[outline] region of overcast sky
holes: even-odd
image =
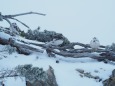
[[[39,12],[47,14],[46,16],[31,15],[19,17],[16,17],[20,20],[24,22],[28,25],[33,29],[36,29],[39,25],[41,28],[41,30],[48,29],[46,30],[51,30],[62,33],[70,40],[74,42],[78,42],[89,43],[91,39],[95,36],[96,37],[100,40],[100,43],[105,45],[108,44],[115,42],[115,0],[2,0],[0,3],[0,11],[1,11],[3,15],[8,14],[14,14],[26,12],[33,11]],[[4,20],[4,22],[0,22],[0,25],[5,25],[9,26],[8,25]],[[28,29],[24,27],[18,23],[18,24],[22,29],[26,30]]]

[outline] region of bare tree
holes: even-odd
[[[17,14],[11,15],[2,15],[1,11],[0,14],[0,21],[6,20],[10,25],[11,28],[12,26],[12,24],[10,20],[9,19],[15,20],[23,25],[28,28],[29,28],[29,26],[17,19],[14,17],[21,16],[31,14],[35,14],[45,16],[46,14],[35,12],[29,12]]]

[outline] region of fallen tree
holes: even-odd
[[[54,54],[60,55],[66,57],[80,58],[85,57],[89,57],[93,59],[95,59],[99,61],[107,61],[107,60],[111,61],[115,61],[115,52],[111,50],[106,50],[106,48],[105,50],[106,46],[100,45],[101,46],[99,47],[104,49],[99,49],[94,52],[97,52],[98,54],[93,53],[92,51],[93,51],[88,44],[78,43],[79,42],[75,43],[71,43],[62,47],[58,46],[47,46],[44,44],[45,45],[41,44],[31,43],[31,44],[45,48],[48,54],[48,56],[54,57],[55,55]],[[74,49],[74,46],[77,45],[84,47],[85,48],[78,49]]]
[[[1,37],[0,38],[0,44],[7,45],[11,45],[12,47],[16,47],[18,53],[28,55],[33,53],[34,52],[38,52],[43,53],[43,50],[42,50],[35,48],[32,47],[28,45],[21,43],[20,43],[15,40],[11,38],[7,39],[5,39]]]
[[[45,43],[41,44],[29,42],[27,42],[23,40],[17,40],[12,38],[6,39],[2,37],[0,37],[0,44],[7,45],[11,45],[12,47],[16,47],[17,49],[17,51],[18,53],[27,55],[31,54],[35,52],[38,52],[43,53],[43,50],[29,46],[31,43],[31,45],[35,45],[36,47],[38,46],[46,50],[49,57],[55,57],[55,55],[60,55],[66,57],[80,58],[84,57],[88,57],[99,60],[100,61],[104,61],[106,59],[113,61],[115,61],[115,52],[108,50],[105,49],[105,46],[101,46],[103,45],[99,46],[104,49],[99,49],[95,51],[101,54],[96,54],[92,53],[92,49],[90,48],[89,44],[85,44],[77,42],[76,43],[74,42],[75,43],[70,43],[64,46],[58,46],[46,45]],[[75,49],[74,46],[76,45],[84,47],[80,49]]]
[[[25,15],[31,14],[35,14],[45,16],[46,14],[35,12],[29,12],[17,14],[11,15],[2,15],[1,11],[0,13],[0,21],[6,20],[10,25],[12,28],[12,24],[9,19],[15,20],[16,21],[20,23],[26,27],[30,29],[29,26],[15,18],[15,17]]]
[[[66,46],[59,46],[49,45],[51,44],[47,45],[44,43],[41,44],[32,42],[27,42],[24,40],[19,40],[14,38],[13,39],[11,35],[9,38],[5,39],[5,38],[1,36],[0,39],[0,44],[7,45],[11,45],[12,47],[16,47],[18,53],[27,55],[31,54],[35,52],[38,52],[43,53],[43,50],[44,48],[44,51],[45,49],[49,57],[56,57],[56,55],[60,55],[66,57],[80,58],[85,57],[89,57],[95,59],[97,59],[99,61],[105,61],[105,59],[112,61],[115,61],[115,52],[111,50],[106,50],[105,48],[107,47],[102,45],[101,44],[100,49],[99,49],[94,52],[100,53],[98,54],[92,53],[93,50],[91,48],[89,44],[85,44],[77,42],[70,43],[65,45]],[[83,47],[84,48],[76,49],[74,48],[75,44],[76,45]],[[31,47],[30,44],[35,46],[38,47],[38,46],[42,48],[43,48],[42,50],[34,47]]]
[[[18,53],[27,55],[31,54],[35,52],[38,52],[43,53],[43,49],[46,50],[47,53],[49,57],[56,57],[56,55],[60,55],[65,57],[80,58],[84,57],[88,57],[102,61],[106,59],[109,60],[115,61],[115,44],[107,48],[107,46],[100,45],[100,46],[95,52],[99,54],[97,54],[93,53],[93,49],[91,48],[89,44],[87,44],[76,42],[72,42],[72,43],[65,37],[60,33],[57,33],[53,31],[49,31],[45,30],[42,32],[39,31],[40,28],[37,29],[32,31],[30,28],[27,33],[24,32],[20,30],[18,26],[15,24],[11,24],[11,22],[7,20],[12,19],[16,20],[21,23],[20,21],[14,18],[15,17],[23,15],[31,14],[46,15],[44,14],[33,12],[26,12],[28,13],[24,13],[13,15],[4,15],[0,14],[0,21],[5,20],[10,23],[12,27],[11,28],[16,30],[19,34],[17,34],[14,32],[11,33],[10,28],[0,28],[0,32],[5,34],[9,36],[6,38],[4,36],[0,36],[0,44],[5,45],[9,45],[13,47],[16,47]],[[36,40],[43,43],[41,44],[33,42],[29,42],[24,40],[16,39],[16,37],[13,37],[12,34],[16,34],[13,36],[17,35],[22,36],[28,39],[35,40]],[[50,44],[51,40],[53,44],[53,42],[54,38],[56,40],[62,40],[63,42],[62,44],[58,45],[54,45]],[[76,44],[77,46],[81,46],[82,48],[77,49],[75,48]],[[27,28],[28,26],[23,23],[21,24],[25,25]],[[34,45],[35,47],[30,46],[30,45]],[[37,47],[39,46],[40,48]],[[50,43],[47,43],[48,42]]]

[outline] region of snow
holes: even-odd
[[[7,78],[3,81],[5,82],[5,86],[26,86],[25,78],[23,77],[19,77],[13,78],[15,77],[9,77],[11,78]]]
[[[47,46],[52,45],[57,46],[62,44],[63,42],[63,40],[55,40],[54,38],[54,40],[46,43]]]
[[[3,33],[5,32],[0,32],[0,37],[5,39],[9,39],[11,36],[7,34]]]
[[[113,69],[115,69],[115,65],[110,64],[106,64],[102,62],[99,62],[95,60],[88,57],[80,58],[76,58],[66,57],[66,58],[62,56],[56,55],[56,58],[54,58],[48,57],[46,52],[44,50],[44,53],[35,53],[31,55],[25,56],[27,55],[19,54],[16,52],[10,55],[5,51],[2,51],[6,48],[5,47],[4,45],[0,45],[0,70],[5,69],[12,69],[19,65],[30,64],[31,64],[36,67],[43,67],[44,70],[47,70],[49,66],[49,65],[53,67],[56,78],[56,80],[59,86],[103,86],[102,83],[105,79],[109,78]],[[3,81],[5,85],[6,86],[26,86],[25,83],[25,79],[23,78],[17,77],[16,79],[13,77],[9,77],[11,78],[5,78]],[[79,72],[76,71],[76,69],[82,69],[86,72],[88,72],[95,76],[99,76],[102,80],[101,82],[95,80],[95,79],[85,77],[81,77]],[[31,43],[37,43],[39,44],[41,42],[37,42],[32,40],[28,40],[21,37],[12,37],[19,42],[21,41],[19,40],[25,41]],[[2,32],[0,32],[0,37],[4,37],[5,39],[9,39],[11,36]],[[40,48],[40,47],[30,44],[25,44],[36,48]],[[59,60],[59,63],[56,63],[56,60]],[[97,55],[99,54],[94,52],[95,54]],[[78,46],[74,46],[77,48],[78,48]],[[94,71],[98,71],[97,73]]]
[[[42,44],[44,43],[33,40],[29,40],[19,36],[18,36],[16,37],[15,38],[15,39],[20,41],[24,41],[28,43],[38,43]]]
[[[47,57],[47,55],[45,51],[43,54],[35,54],[27,56],[26,55],[14,53],[10,55],[6,54],[5,55],[9,56],[0,60],[0,69],[11,69],[17,66],[17,65],[32,64],[34,66],[39,67],[43,67],[44,70],[47,70],[49,66],[49,65],[53,67],[57,82],[59,86],[103,86],[102,83],[103,82],[99,82],[91,78],[84,77],[82,78],[78,75],[81,74],[77,72],[76,69],[82,69],[86,72],[90,72],[93,75],[97,75],[104,80],[108,78],[111,74],[112,70],[115,68],[114,65],[108,64],[106,64],[102,62],[98,62],[95,60],[87,57],[83,58],[78,58],[78,59],[67,57],[69,58],[67,58],[60,56],[57,55],[56,58]],[[25,86],[24,84],[25,82],[19,78],[15,80],[14,78],[9,78],[4,82],[6,86]],[[59,63],[56,63],[56,60],[59,60]],[[98,73],[94,72],[95,70],[99,71]],[[2,49],[3,47],[4,46],[0,46]]]
[[[33,0],[28,0],[28,4],[25,8],[25,4],[27,4],[27,0],[23,0],[23,4],[21,0],[18,1],[18,4],[16,0],[7,1],[3,0],[0,4],[3,15],[11,14],[15,14],[29,11],[31,10],[36,12],[41,11],[42,13],[46,13],[48,15],[45,17],[37,16],[33,15],[32,17],[28,16],[21,16],[19,20],[23,21],[33,29],[35,29],[38,25],[42,27],[42,29],[53,30],[57,31],[55,32],[63,33],[63,35],[67,37],[69,40],[74,42],[89,43],[90,39],[96,35],[99,39],[101,44],[105,45],[110,44],[115,41],[114,40],[115,24],[114,26],[115,20],[115,15],[114,17],[115,11],[114,12],[115,5],[113,4],[115,1],[113,0],[93,0],[95,1],[87,0],[78,0],[62,0],[56,0],[58,1],[50,0],[39,0],[31,1]],[[115,63],[114,65],[108,64],[102,63],[104,62],[99,62],[93,59],[87,57],[83,58],[77,58],[77,59],[69,57],[66,58],[61,56],[56,55],[56,58],[51,58],[47,56],[46,51],[42,54],[38,53],[35,53],[32,55],[27,56],[22,54],[17,54],[16,52],[10,55],[7,52],[3,51],[5,47],[6,46],[0,45],[0,69],[12,69],[18,65],[31,64],[34,66],[39,67],[43,67],[44,70],[47,70],[50,64],[54,69],[54,71],[58,85],[61,86],[102,86],[102,81],[108,78],[111,74],[112,70],[115,69]],[[13,76],[13,78],[9,77],[11,78],[5,78],[4,82],[6,86],[25,86],[25,81],[18,77],[17,78],[16,80]],[[77,67],[78,69],[82,69],[86,72],[90,72],[93,75],[99,76],[103,80],[99,82],[91,78],[84,77],[80,77],[78,72],[76,71]],[[13,37],[18,41],[16,42],[20,42],[17,39],[23,40],[30,43],[40,43],[32,40],[28,40],[21,37]],[[0,32],[0,37],[7,39],[9,39],[11,36],[2,32]],[[2,22],[0,24],[6,26],[4,27],[9,26],[9,24]],[[21,25],[20,24],[21,29],[26,30],[28,29],[26,28]],[[6,8],[6,4],[11,10],[12,8],[12,12],[10,9],[9,12]],[[82,47],[76,45],[75,48],[77,49]],[[36,46],[30,44],[28,45],[36,48]],[[59,60],[58,64],[54,61]],[[98,73],[94,72],[95,70],[99,72]],[[39,47],[37,46],[37,48],[41,48]]]

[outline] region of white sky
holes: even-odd
[[[33,29],[36,29],[39,25],[41,28],[41,30],[48,29],[46,30],[51,30],[62,33],[70,40],[76,42],[78,42],[89,43],[91,39],[95,36],[100,40],[100,43],[104,45],[113,43],[114,41],[115,43],[115,0],[2,0],[0,3],[0,10],[4,15],[7,14],[14,14],[26,12],[33,11],[39,12],[47,14],[47,16],[28,15],[29,16],[16,17],[20,20],[24,22],[28,25]],[[0,22],[0,25],[9,25],[5,22]],[[24,27],[18,23],[19,26],[24,29],[26,30],[28,29]]]

